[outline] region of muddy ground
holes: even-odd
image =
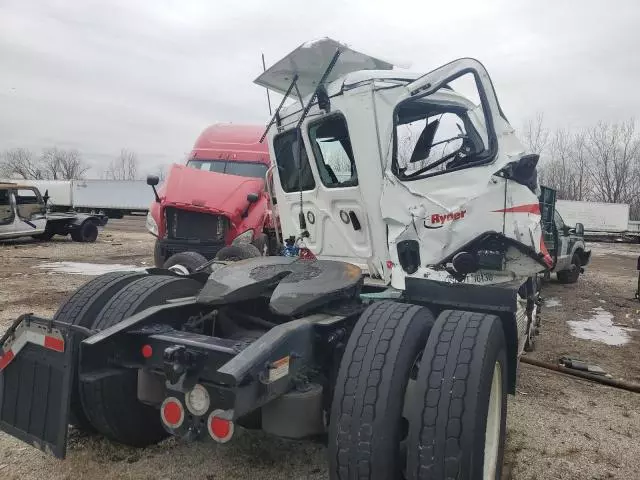
[[[508,435],[504,478],[523,480],[544,479],[640,479],[640,395],[634,394],[522,365],[517,394],[509,400]],[[286,441],[249,431],[240,431],[229,445],[219,446],[209,443],[190,444],[171,439],[151,448],[133,449],[111,443],[97,436],[86,436],[72,429],[67,460],[58,461],[4,434],[0,434],[0,476],[5,479],[81,478],[156,479],[326,479],[325,446],[317,443]],[[542,330],[532,357],[554,362],[561,356],[569,356],[597,364],[615,377],[640,382],[640,303],[633,300],[637,280],[636,263],[640,245],[594,244],[592,264],[576,285],[564,286],[553,280],[545,286]],[[89,273],[87,266],[59,262],[79,262],[119,264],[120,268],[151,266],[153,238],[145,232],[142,217],[111,221],[94,245],[75,244],[65,238],[46,243],[23,241],[0,244],[0,334],[19,313],[30,312],[51,316],[63,298],[91,277],[70,271]],[[91,267],[95,275],[101,268]]]

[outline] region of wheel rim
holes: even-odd
[[[168,270],[173,272],[179,275],[187,276],[190,275],[190,271],[184,266],[179,264],[177,264],[168,268]]]
[[[495,480],[497,471],[498,453],[500,441],[500,436],[502,413],[502,371],[500,363],[496,362],[494,367],[487,415],[487,419],[485,435],[484,462],[484,469],[483,480]]]

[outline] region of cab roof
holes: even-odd
[[[34,187],[35,186],[16,183],[2,182],[0,182],[0,189],[10,189],[8,188],[14,189],[18,188],[33,189]]]
[[[270,165],[269,152],[267,142],[259,143],[260,139],[264,130],[264,126],[258,125],[224,124],[220,123],[209,126],[198,137],[192,150],[190,157],[205,160],[226,159],[237,161],[261,162]]]

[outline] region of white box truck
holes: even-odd
[[[629,221],[629,214],[630,208],[628,204],[561,200],[557,200],[556,205],[556,209],[564,221],[568,225],[574,225],[581,222],[584,226],[585,236],[592,237],[627,237],[640,239],[640,233],[639,222]]]
[[[103,213],[112,218],[120,218],[124,215],[134,212],[147,212],[150,205],[154,200],[153,193],[144,180],[101,180],[97,179],[83,180],[22,180],[18,181],[24,185],[35,186],[43,195],[46,191],[49,197],[48,204],[52,211],[63,211],[74,210],[80,212],[88,212]],[[17,181],[7,179],[7,183]]]

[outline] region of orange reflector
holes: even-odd
[[[153,354],[153,350],[151,346],[151,345],[146,344],[148,345],[144,345],[141,350],[142,356],[147,359],[151,357]]]
[[[12,361],[14,357],[14,353],[10,350],[9,351],[4,354],[4,355],[0,356],[0,371],[1,371]]]
[[[222,443],[226,443],[232,438],[234,431],[234,425],[232,421],[225,419],[220,416],[225,411],[217,409],[210,414],[208,421],[208,429],[211,437],[217,442]]]
[[[45,336],[44,341],[44,347],[52,350],[60,352],[64,352],[64,341],[63,339],[50,336]]]
[[[168,397],[163,403],[161,407],[161,417],[163,421],[168,427],[173,428],[178,428],[182,423],[184,419],[184,409],[182,405],[179,400],[173,397]]]

